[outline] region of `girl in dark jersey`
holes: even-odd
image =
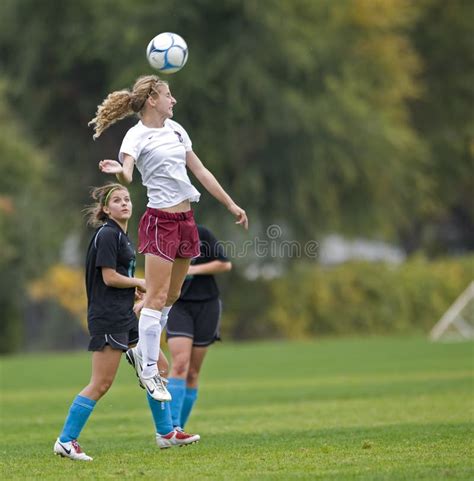
[[[76,397],[72,403],[62,431],[54,446],[54,453],[75,460],[90,461],[93,459],[83,452],[77,441],[79,436],[98,400],[106,394],[112,384],[118,369],[122,353],[138,341],[138,332],[137,319],[133,309],[136,291],[145,293],[145,280],[134,277],[135,263],[135,250],[127,234],[128,221],[132,214],[132,205],[128,190],[120,184],[109,184],[93,189],[92,197],[96,202],[87,209],[88,223],[97,229],[89,244],[86,260],[86,285],[88,304],[88,326],[91,337],[88,349],[93,352],[91,381]]]

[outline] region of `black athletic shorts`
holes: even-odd
[[[88,348],[89,351],[102,351],[106,345],[110,345],[114,349],[125,351],[127,351],[131,345],[137,344],[139,335],[137,329],[138,328],[134,327],[127,332],[111,334],[107,334],[97,335],[91,336],[90,342]]]
[[[220,299],[216,298],[208,301],[184,301],[180,300],[175,303],[170,311],[166,328],[167,334],[167,338],[180,337],[187,337],[193,339],[193,346],[200,347],[205,347],[210,345],[220,338],[220,326],[221,304]]]

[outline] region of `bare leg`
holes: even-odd
[[[176,302],[180,296],[181,290],[183,284],[188,271],[191,260],[192,259],[176,258],[174,262],[171,277],[166,304],[166,306],[170,306]]]
[[[108,391],[114,380],[118,369],[122,353],[120,350],[113,349],[107,344],[102,351],[94,351],[92,355],[92,371],[90,383],[78,394],[93,400],[97,401]]]
[[[194,341],[190,338],[184,337],[173,337],[168,339],[168,345],[172,361],[171,376],[173,378],[186,379],[190,365],[191,353],[193,348],[192,343]]]
[[[186,384],[185,393],[180,412],[180,423],[183,428],[185,426],[196,401],[198,393],[199,374],[208,348],[206,347],[193,347],[188,372],[186,379]]]
[[[61,443],[77,440],[80,434],[93,410],[97,401],[108,391],[115,377],[119,365],[122,352],[114,349],[107,345],[102,351],[93,352],[92,359],[92,371],[90,383],[76,396],[71,405],[58,441],[55,445],[54,452],[63,456],[69,457],[73,459],[88,460],[92,458],[77,450],[76,445],[66,448]]]
[[[145,300],[144,307],[155,310],[160,311],[165,305],[168,295],[172,273],[174,267],[174,263],[157,256],[147,254],[145,257],[145,278],[147,289],[145,296]]]
[[[161,349],[160,348],[160,352],[158,364],[158,368],[160,375],[166,378],[168,377],[169,371],[169,364],[167,359],[165,355]]]
[[[188,388],[198,388],[199,377],[202,364],[207,353],[209,347],[198,347],[194,346],[192,350],[190,363],[188,373],[186,379],[186,384]]]
[[[181,420],[181,412],[186,389],[185,384],[191,357],[192,345],[193,339],[186,337],[173,337],[168,339],[168,345],[172,361],[171,374],[168,388],[172,396],[171,407],[171,413],[173,425],[182,427]]]
[[[163,308],[160,323],[162,331],[165,328],[168,320],[168,316],[173,304],[179,298],[182,286],[190,264],[190,260],[178,258],[174,262],[171,274],[170,285],[168,291],[167,299]]]

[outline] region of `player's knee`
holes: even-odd
[[[104,379],[100,386],[100,389],[103,394],[107,393],[110,388],[112,384],[112,380],[108,379],[105,380]]]
[[[168,306],[173,304],[179,299],[181,292],[179,291],[177,292],[169,292],[167,297],[166,304]]]
[[[107,393],[110,388],[112,384],[112,380],[106,379],[104,379],[94,383],[93,388],[98,399],[102,397]]]
[[[145,302],[145,307],[149,308],[154,310],[161,311],[162,309],[165,305],[168,297],[166,292],[158,292],[158,293],[147,295]]]
[[[189,361],[183,361],[177,360],[173,362],[172,372],[172,376],[183,378],[187,376],[188,371],[189,367]]]

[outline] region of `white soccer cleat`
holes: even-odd
[[[200,440],[200,435],[196,434],[189,434],[185,432],[180,428],[177,427],[172,431],[166,435],[156,434],[156,442],[160,449],[166,449],[175,446],[183,446],[195,443]]]
[[[134,369],[139,380],[139,385],[146,390],[153,399],[163,402],[171,401],[171,395],[166,387],[167,379],[161,377],[158,373],[150,378],[144,378],[142,375],[143,366],[142,365],[142,359],[136,347],[126,351],[126,358],[129,363]]]
[[[139,385],[142,389],[146,389],[145,388],[140,379],[140,377],[139,373],[141,373],[142,369],[142,360],[138,350],[134,347],[135,348],[131,348],[126,351],[126,359],[130,365],[134,368],[136,375],[138,379]]]
[[[140,374],[140,381],[152,398],[158,401],[162,402],[166,402],[171,401],[172,397],[165,385],[163,378],[158,374],[150,378],[143,378]]]
[[[53,450],[54,454],[63,457],[69,458],[73,460],[86,461],[92,461],[93,458],[85,454],[76,440],[74,440],[67,442],[61,442],[59,438],[55,442]]]

